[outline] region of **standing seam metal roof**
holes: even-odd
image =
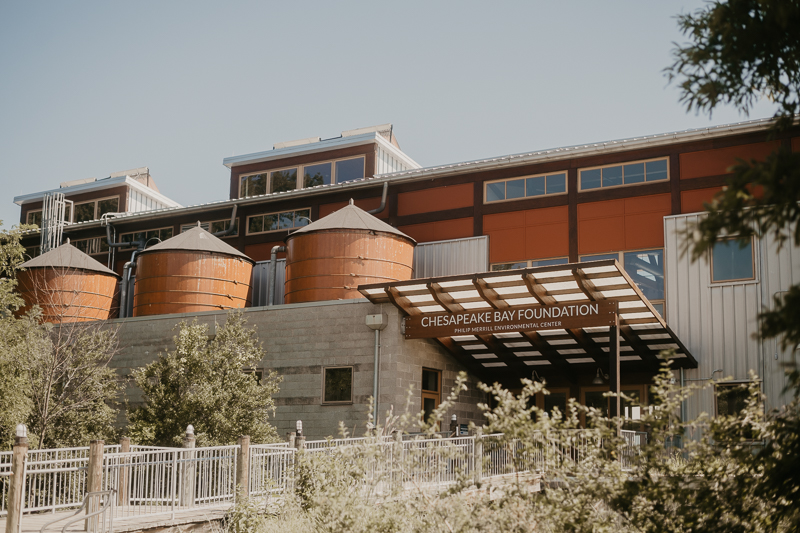
[[[32,259],[20,265],[23,268],[68,268],[85,270],[98,272],[111,275],[119,278],[120,276],[100,263],[96,260],[78,249],[69,243],[66,243],[46,253]]]
[[[343,229],[362,230],[386,233],[397,235],[416,243],[414,239],[356,206],[351,198],[349,205],[330,214],[290,234],[287,239],[299,234],[327,230]]]
[[[246,255],[238,250],[202,228],[199,225],[191,229],[144,250],[138,255],[159,251],[182,250],[207,252],[223,254],[241,257],[254,263],[254,261]]]

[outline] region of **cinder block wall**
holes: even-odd
[[[385,312],[389,318],[389,325],[381,333],[380,384],[380,410],[383,414],[392,405],[396,412],[405,408],[407,391],[413,386],[411,410],[421,410],[420,392],[423,367],[442,370],[443,400],[455,382],[457,373],[465,369],[437,343],[425,340],[405,340],[400,332],[401,314],[394,306],[373,304],[365,300],[344,300],[244,309],[249,326],[256,326],[266,354],[260,366],[266,370],[274,370],[284,377],[276,399],[277,410],[273,421],[282,437],[294,430],[296,421],[302,419],[308,440],[338,435],[340,420],[356,436],[363,435],[367,422],[368,400],[373,391],[374,332],[365,325],[365,315]],[[159,353],[174,349],[173,337],[177,332],[176,326],[183,320],[197,319],[213,328],[215,323],[224,324],[226,312],[209,312],[190,315],[168,315],[132,318],[110,321],[110,325],[119,327],[120,353],[110,362],[123,379],[127,379],[126,396],[133,407],[142,402],[141,391],[128,379],[132,370],[154,361]],[[322,405],[322,372],[323,366],[353,365],[354,369],[353,405]],[[456,413],[459,423],[484,422],[476,406],[486,398],[475,386],[477,379],[471,375],[467,391],[462,393],[455,408],[449,412],[443,429],[448,429],[450,416]]]

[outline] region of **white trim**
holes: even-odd
[[[96,191],[127,185],[137,191],[171,207],[181,207],[183,206],[150,188],[127,176],[120,176],[122,177],[107,178],[88,183],[63,188],[59,188],[18,196],[12,200],[19,206],[29,203],[42,200],[45,195],[51,193],[62,193],[66,196],[70,196],[87,192]]]

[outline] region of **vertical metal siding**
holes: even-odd
[[[414,267],[413,278],[421,278],[485,272],[488,270],[488,236],[473,237],[418,244],[414,252]]]
[[[252,307],[260,307],[268,305],[267,303],[269,287],[269,266],[271,261],[256,262],[253,270],[252,289]],[[277,283],[275,287],[275,291],[273,305],[280,305],[284,303],[285,285],[285,273],[286,259],[278,259],[276,265],[276,273]]]
[[[688,254],[682,254],[683,234],[704,215],[693,214],[665,218],[665,268],[667,322],[699,361],[699,369],[685,371],[686,378],[708,378],[715,369],[723,368],[722,376],[718,373],[714,377],[718,379],[723,376],[739,380],[747,380],[751,369],[764,378],[764,386],[769,408],[779,407],[788,400],[782,393],[785,377],[780,363],[789,359],[790,353],[779,354],[779,360],[774,359],[776,340],[761,342],[757,339],[758,327],[757,317],[762,308],[772,308],[772,294],[800,281],[800,248],[786,244],[780,252],[771,236],[754,242],[756,281],[712,284],[709,260],[706,256],[692,263]],[[704,391],[687,403],[687,416],[694,419],[700,412],[715,413],[712,391]]]

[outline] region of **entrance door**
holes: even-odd
[[[438,407],[441,402],[441,372],[437,370],[423,368],[422,373],[422,377],[421,408],[424,413],[424,420],[427,422],[434,410]]]

